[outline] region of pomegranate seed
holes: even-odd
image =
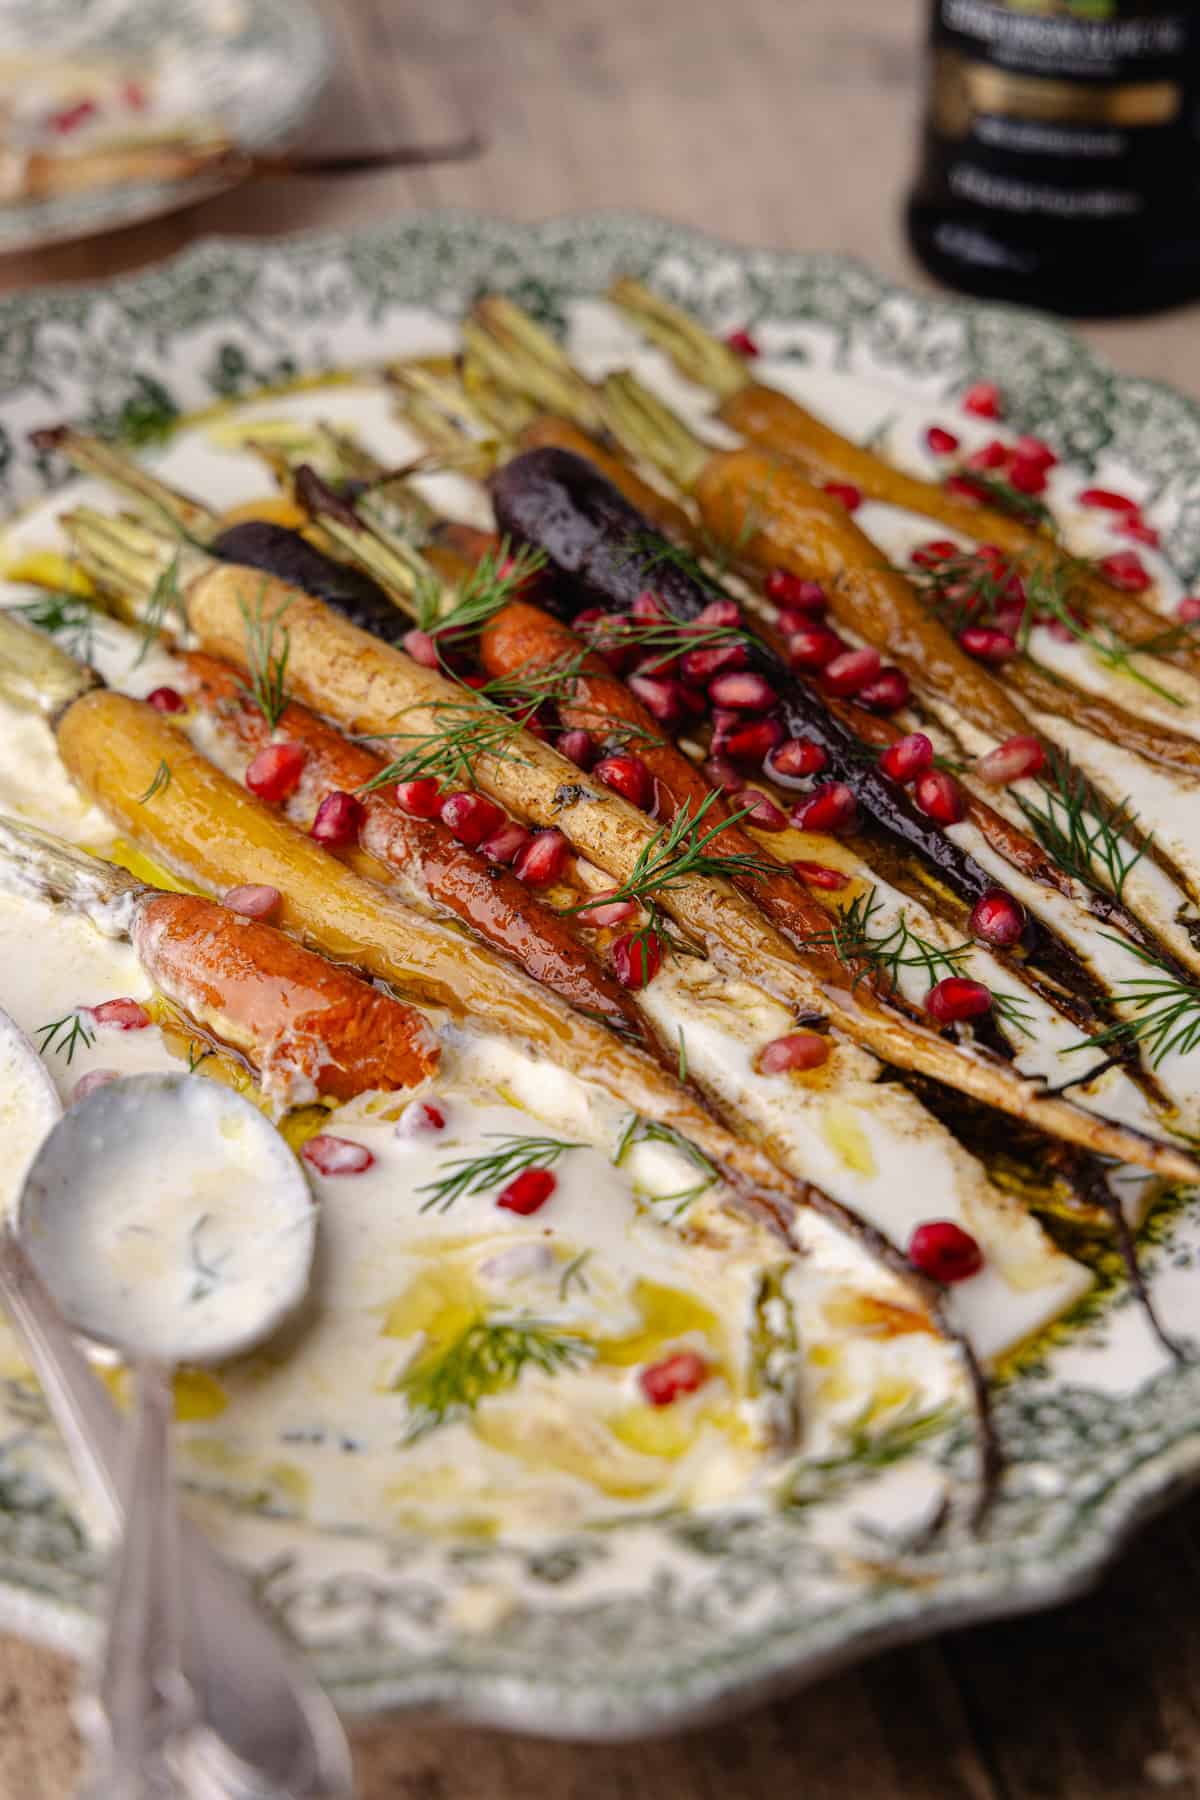
[[[516,821],[506,820],[498,829],[482,841],[478,847],[481,854],[490,861],[505,866],[510,866],[531,840],[530,833]]]
[[[243,916],[258,919],[268,918],[278,909],[282,901],[282,894],[276,887],[265,884],[241,884],[230,889],[224,894],[222,903],[226,908]]]
[[[911,690],[908,678],[896,667],[889,665],[883,668],[877,677],[860,688],[855,698],[857,704],[875,713],[885,715],[892,713],[904,706],[910,697]]]
[[[426,668],[433,669],[441,669],[442,663],[434,636],[423,630],[415,628],[406,632],[401,640],[403,648],[413,661]]]
[[[972,1277],[983,1267],[984,1257],[975,1238],[949,1219],[924,1222],[913,1231],[908,1247],[908,1257],[913,1266],[936,1281],[949,1285]]]
[[[656,1407],[668,1406],[681,1396],[698,1390],[708,1380],[708,1367],[703,1358],[693,1350],[682,1350],[640,1371],[639,1384],[647,1402]]]
[[[519,853],[513,866],[516,876],[530,886],[546,886],[558,880],[564,871],[569,853],[569,846],[563,834],[553,828],[536,832],[527,844]]]
[[[590,733],[583,729],[575,728],[562,733],[558,740],[558,749],[560,753],[585,772],[593,767],[599,749]]]
[[[914,566],[925,568],[933,568],[962,554],[960,546],[950,540],[931,540],[919,546],[911,552],[910,561]]]
[[[1200,618],[1200,596],[1186,596],[1179,601],[1176,607],[1176,615],[1179,620],[1186,623],[1194,622]]]
[[[795,860],[790,865],[794,873],[810,886],[829,891],[840,891],[847,886],[851,878],[847,873],[824,864],[803,860]]]
[[[784,741],[785,729],[779,719],[772,717],[753,720],[730,732],[720,747],[733,763],[750,763],[761,765],[772,751]]]
[[[613,616],[602,607],[593,607],[580,610],[574,617],[573,626],[578,634],[586,636],[594,635],[596,628],[607,625]]]
[[[633,805],[644,809],[650,799],[652,791],[649,772],[638,757],[621,751],[604,756],[596,763],[592,772],[600,783],[621,795]]]
[[[1117,527],[1118,534],[1151,548],[1159,548],[1161,540],[1159,531],[1140,517],[1130,515],[1121,519]]]
[[[789,636],[787,644],[788,663],[793,670],[818,671],[825,667],[846,648],[842,639],[826,625],[814,624]]]
[[[1007,477],[1010,485],[1021,493],[1033,496],[1043,494],[1047,486],[1047,469],[1042,463],[1016,457],[1010,466]]]
[[[888,746],[880,757],[880,768],[889,777],[902,783],[908,783],[931,767],[934,753],[933,744],[925,734],[917,732],[906,735]]]
[[[662,948],[657,935],[651,931],[637,934],[628,934],[614,941],[612,948],[612,958],[616,974],[622,985],[632,989],[645,988],[659,971],[662,960]]]
[[[157,687],[147,694],[146,701],[154,709],[165,714],[177,714],[187,710],[187,700],[173,687],[164,685]]]
[[[740,642],[689,650],[681,659],[680,670],[684,679],[705,687],[719,672],[744,669],[749,657],[748,647]]]
[[[708,603],[696,617],[692,624],[698,628],[704,629],[715,628],[730,628],[738,626],[741,621],[741,614],[737,603],[729,598],[719,598]]]
[[[149,102],[146,89],[141,83],[134,79],[130,79],[123,82],[121,91],[123,100],[128,108],[135,111],[141,111],[145,110]]]
[[[1014,453],[1016,459],[1038,465],[1047,470],[1058,465],[1060,459],[1056,453],[1044,440],[1032,435],[1023,435],[1018,438]]]
[[[662,623],[667,617],[667,613],[659,597],[649,590],[643,590],[636,597],[632,604],[631,613],[634,620],[640,623],[649,624]]]
[[[142,1030],[151,1024],[150,1014],[142,1004],[130,997],[120,997],[102,1003],[89,1010],[97,1026],[123,1031]]]
[[[991,569],[1001,575],[1006,571],[1009,565],[1006,553],[1000,546],[989,543],[978,545],[975,553],[976,559],[986,565]]]
[[[931,989],[926,998],[925,1009],[928,1015],[940,1025],[969,1020],[989,1013],[993,1005],[991,991],[981,983],[960,976],[949,976],[940,981]]]
[[[1018,942],[1025,928],[1026,914],[1020,903],[1004,890],[998,888],[987,891],[976,903],[970,915],[969,928],[974,937],[997,948],[1010,948]]]
[[[437,817],[441,806],[441,793],[437,778],[423,777],[397,783],[392,792],[397,803],[402,810],[411,816],[429,820]]]
[[[952,454],[960,448],[960,440],[955,434],[938,425],[932,425],[925,431],[925,444],[934,455],[943,456]]]
[[[309,834],[319,842],[331,848],[346,847],[357,840],[364,812],[361,801],[353,794],[343,791],[335,791],[326,795],[320,804]]]
[[[780,831],[786,829],[788,822],[787,815],[767,796],[757,789],[747,788],[737,795],[736,805],[738,810],[746,809],[747,816],[745,821],[763,831]]]
[[[710,786],[720,789],[736,789],[740,783],[741,777],[739,772],[731,761],[721,756],[710,756],[702,765],[704,774]]]
[[[761,354],[757,343],[746,328],[739,328],[727,334],[725,341],[727,346],[736,353],[748,359],[755,359]]]
[[[1082,506],[1126,514],[1135,515],[1141,510],[1139,503],[1131,498],[1118,492],[1098,487],[1090,487],[1077,494],[1077,503]]]
[[[396,1124],[394,1135],[399,1138],[420,1137],[432,1132],[439,1132],[445,1129],[446,1119],[443,1108],[429,1100],[414,1100],[405,1107]]]
[[[965,815],[967,808],[966,796],[958,782],[946,771],[930,768],[918,776],[913,794],[920,809],[939,824],[946,826],[959,822]]]
[[[74,1085],[70,1093],[68,1104],[72,1106],[84,1100],[92,1093],[120,1079],[120,1072],[113,1069],[99,1068],[82,1075]]]
[[[311,1166],[327,1177],[352,1175],[364,1172],[374,1164],[375,1156],[366,1146],[332,1134],[317,1134],[302,1146],[301,1155]]]
[[[770,682],[762,675],[753,671],[733,671],[717,675],[709,684],[708,691],[712,702],[719,707],[756,712],[764,711],[775,703],[776,696]]]
[[[1099,564],[1101,572],[1112,585],[1124,591],[1136,593],[1144,592],[1153,585],[1153,579],[1135,551],[1123,551],[1105,557]]]
[[[458,841],[470,847],[478,846],[486,838],[492,836],[504,821],[505,816],[500,807],[476,792],[459,791],[449,795],[440,803],[439,816]]]
[[[678,723],[683,712],[683,708],[679,683],[669,678],[664,679],[647,675],[635,674],[628,678],[628,685],[632,693],[657,722],[668,728]]]
[[[798,830],[833,834],[850,831],[856,823],[857,805],[853,791],[846,783],[828,782],[818,786],[811,796],[800,802],[791,812],[791,822]]]
[[[974,774],[990,785],[1001,786],[1039,772],[1045,764],[1045,750],[1036,736],[1016,735],[979,759],[974,766]]]
[[[771,1074],[794,1070],[808,1071],[823,1065],[830,1056],[830,1045],[826,1038],[814,1032],[799,1031],[781,1037],[767,1044],[760,1053],[757,1064],[763,1073]]]
[[[822,684],[827,692],[842,697],[852,695],[868,682],[874,680],[880,672],[881,660],[878,650],[868,647],[842,652],[827,664],[822,673]]]
[[[84,98],[51,114],[47,122],[51,130],[60,135],[68,135],[77,129],[96,114],[98,109],[95,99]]]
[[[246,770],[245,785],[256,796],[269,803],[277,803],[288,797],[299,785],[305,767],[306,755],[301,746],[287,742],[266,745],[254,756]]]
[[[1001,664],[1008,660],[1017,652],[1017,642],[1008,633],[992,627],[971,625],[964,628],[958,635],[958,642],[966,652],[979,660],[995,665]]]
[[[558,1184],[556,1175],[550,1169],[528,1168],[517,1174],[501,1190],[495,1203],[498,1207],[525,1216],[536,1213],[553,1194]]]
[[[831,498],[837,501],[850,513],[856,512],[863,502],[863,493],[855,484],[839,482],[831,482],[823,484],[823,491]]]
[[[808,739],[793,738],[772,751],[766,760],[766,772],[774,779],[780,780],[783,786],[821,772],[828,764],[828,754],[820,745]]]
[[[765,595],[781,609],[791,609],[804,613],[823,611],[827,605],[827,598],[823,587],[819,583],[804,578],[782,567],[776,567],[769,572],[764,584]]]
[[[993,439],[972,453],[967,459],[967,467],[972,470],[988,472],[1004,468],[1009,461],[1010,453],[1008,448],[1001,440]]]
[[[582,924],[597,928],[607,928],[630,922],[638,912],[637,903],[631,900],[606,900],[602,895],[597,897],[597,902],[586,906],[578,916]]]
[[[1002,418],[1004,410],[1001,394],[997,384],[981,381],[970,386],[961,398],[961,405],[963,410],[975,416],[990,419]]]

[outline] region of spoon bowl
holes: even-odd
[[[16,1230],[67,1320],[83,1335],[130,1358],[208,1364],[239,1355],[274,1333],[302,1301],[309,1287],[317,1214],[301,1166],[272,1124],[246,1098],[210,1080],[183,1074],[145,1074],[106,1084],[76,1104],[54,1125],[30,1164],[17,1210]]]

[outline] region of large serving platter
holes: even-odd
[[[247,1566],[343,1705],[360,1711],[421,1704],[549,1735],[628,1735],[665,1729],[797,1684],[869,1650],[958,1623],[1055,1603],[1094,1577],[1137,1521],[1195,1480],[1200,1469],[1200,1364],[1170,1362],[1119,1288],[1098,1301],[998,1390],[996,1411],[1009,1465],[1002,1493],[981,1533],[962,1523],[933,1538],[911,1526],[931,1467],[965,1490],[973,1472],[970,1436],[958,1428],[898,1430],[808,1468],[790,1509],[734,1505],[636,1518],[601,1531],[542,1532],[530,1527],[496,1538],[319,1532],[301,1522],[203,1500],[197,1509],[226,1551]],[[1165,388],[1115,375],[1063,328],[1031,315],[909,295],[845,259],[744,250],[658,222],[609,214],[529,228],[461,215],[414,215],[370,233],[270,244],[210,241],[155,271],[103,286],[13,297],[0,302],[0,481],[9,511],[36,503],[53,471],[26,446],[30,428],[72,417],[149,442],[175,419],[304,375],[452,346],[456,317],[482,289],[505,290],[568,337],[582,363],[604,364],[620,326],[596,298],[616,271],[635,273],[718,327],[753,325],[767,372],[857,435],[923,418],[979,378],[1002,383],[1015,426],[1047,435],[1079,471],[1151,488],[1166,552],[1181,582],[1200,571],[1200,407]],[[10,1380],[0,1385],[0,1623],[73,1648],[88,1641],[100,1595],[100,1569],[69,1481],[53,1459],[34,1477],[25,1456],[29,1431],[45,1430],[27,1386]],[[1163,1318],[1185,1333],[1193,1307],[1200,1217],[1182,1202],[1153,1230],[1145,1261]],[[222,503],[218,463],[199,432],[169,452],[171,477]],[[309,410],[341,416],[333,388]]]

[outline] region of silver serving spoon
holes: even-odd
[[[84,1280],[92,1328],[114,1342],[128,1330],[146,1371],[135,1436],[147,1481],[130,1494],[132,1513],[114,1592],[114,1622],[96,1690],[110,1784],[90,1791],[122,1796],[177,1792],[162,1754],[173,1733],[193,1726],[184,1767],[190,1792],[286,1800],[342,1800],[353,1792],[347,1744],[332,1708],[238,1578],[186,1522],[174,1527],[169,1472],[169,1388],[163,1369],[174,1353],[162,1324],[125,1309],[116,1332],[104,1317],[91,1273]],[[79,1301],[79,1229],[93,1191],[88,1158],[106,1153],[110,1173],[140,1167],[142,1186],[163,1174],[141,1163],[149,1124],[174,1132],[173,1149],[205,1118],[234,1133],[251,1162],[255,1143],[273,1190],[279,1182],[278,1213],[263,1213],[279,1262],[260,1297],[259,1332],[239,1316],[225,1340],[239,1350],[276,1326],[306,1287],[315,1224],[305,1182],[285,1145],[250,1104],[211,1083],[183,1076],[143,1077],[101,1089],[55,1125],[62,1108],[43,1065],[23,1032],[0,1010],[0,1106],[8,1151],[4,1176],[11,1193],[40,1138],[54,1126],[30,1168],[17,1235],[11,1216],[0,1227],[0,1294],[21,1335],[79,1472],[110,1517],[121,1518],[120,1423],[105,1392],[82,1357],[38,1270],[46,1274],[72,1307]],[[201,1309],[180,1332],[188,1353],[218,1354],[213,1298],[224,1247],[211,1239],[189,1262],[191,1287],[215,1285],[179,1310]],[[133,1785],[127,1756],[137,1745],[151,1751],[152,1785]],[[181,1590],[188,1603],[181,1619],[176,1597]]]

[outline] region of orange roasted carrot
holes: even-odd
[[[456,841],[442,822],[409,817],[386,789],[362,795],[361,847],[381,862],[415,879],[427,893],[568,1003],[591,1012],[658,1053],[657,1044],[634,1001],[560,916],[544,905],[507,869],[491,863]],[[382,770],[382,761],[298,703],[291,702],[280,717],[279,733],[304,748],[308,757],[303,784],[284,806],[289,818],[304,827],[310,825],[321,799],[331,791],[358,792]],[[239,672],[218,658],[197,651],[180,658],[188,674],[187,690],[193,700],[251,755],[271,740],[272,732],[260,710],[247,695]]]
[[[371,1090],[387,1091],[415,1086],[437,1071],[440,1045],[421,1013],[302,946],[268,924],[242,916],[198,895],[158,892],[139,903],[130,934],[140,962],[161,992],[216,1038],[241,1051],[262,1074],[265,1092],[279,1091],[293,1101],[324,1096],[342,1101]]]
[[[708,782],[681,751],[662,739],[661,727],[597,654],[588,654],[579,663],[572,698],[557,701],[562,723],[600,733],[612,725],[632,726],[645,735],[637,743],[638,755],[656,781],[657,816],[668,819],[687,802],[694,812],[712,796]],[[483,626],[478,653],[485,671],[492,677],[551,667],[570,656],[573,670],[584,646],[570,628],[528,601],[510,601]],[[824,979],[847,986],[853,976],[837,958],[825,956],[813,942],[829,935],[828,915],[782,864],[776,872],[734,877],[735,884],[799,947]],[[762,858],[762,847],[737,824],[730,825],[713,840],[723,855],[747,853]],[[727,817],[729,810],[722,800],[712,804],[711,818]]]

